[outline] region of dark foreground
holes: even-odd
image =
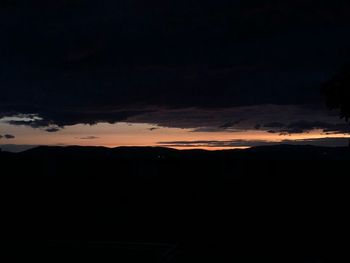
[[[279,262],[330,262],[350,259],[349,180],[350,148],[321,148],[302,146],[277,146],[238,151],[207,152],[203,151],[179,151],[161,148],[119,148],[113,149],[73,147],[66,148],[52,147],[41,147],[17,154],[0,153],[1,177],[1,206],[3,250],[15,261],[19,259],[37,262],[68,262],[72,261],[113,262],[203,262],[254,262],[258,261]]]

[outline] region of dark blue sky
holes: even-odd
[[[63,127],[72,124],[126,121],[131,118],[142,120],[144,115],[152,111],[154,118],[147,117],[150,123],[161,125],[165,118],[157,119],[164,110],[190,108],[202,111],[222,109],[223,115],[234,108],[269,105],[283,105],[320,110],[324,105],[319,91],[322,83],[330,78],[340,67],[349,62],[349,48],[350,3],[346,1],[313,1],[309,0],[263,1],[252,0],[210,1],[142,1],[138,0],[120,1],[104,0],[98,1],[86,0],[28,1],[2,1],[0,5],[0,31],[2,38],[0,45],[0,117],[22,114],[36,114],[42,118],[27,122],[12,122],[12,124],[24,124],[34,127],[48,127],[51,132],[59,130],[51,127]],[[286,114],[284,127],[292,124],[289,118],[295,121],[295,117]],[[272,114],[268,115],[265,124],[276,121]],[[173,126],[180,122],[169,117]],[[335,125],[324,122],[324,128]],[[313,117],[307,112],[307,122]],[[321,121],[318,115],[317,120],[319,126]],[[306,119],[301,114],[300,121]],[[192,121],[194,129],[197,121]],[[224,126],[227,118],[222,120]]]

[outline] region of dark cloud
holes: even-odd
[[[122,2],[109,0],[94,1],[90,0],[24,1],[2,1],[0,12],[1,30],[0,61],[0,116],[12,116],[19,113],[36,114],[43,119],[30,122],[11,122],[37,127],[74,125],[78,123],[117,122],[150,110],[194,107],[203,109],[268,104],[297,105],[313,103],[320,100],[318,85],[349,57],[347,52],[350,41],[348,34],[350,3],[346,1],[313,1],[309,0],[263,1],[254,0],[184,1],[157,1],[147,2],[139,0]]]
[[[100,138],[96,136],[86,136],[84,137],[79,137],[79,139],[86,140],[92,140]]]
[[[16,137],[14,135],[10,134],[6,134],[4,135],[0,135],[0,139],[4,138],[5,139],[13,139]]]
[[[172,141],[158,142],[158,144],[163,146],[170,147],[246,147],[250,145],[256,145],[254,144],[260,145],[265,143],[268,141],[258,140],[256,141],[238,140],[220,141],[214,140],[199,140],[195,141]]]
[[[294,105],[258,105],[254,106],[249,106],[220,109],[199,109],[193,108],[160,110],[143,114],[128,118],[127,121],[154,124],[166,127],[191,129],[194,132],[239,132],[249,130],[257,130],[284,135],[307,132],[318,129],[326,133],[350,133],[350,125],[341,122],[336,114],[330,113],[322,107],[310,107]]]
[[[242,129],[238,129],[234,130],[236,129],[217,127],[210,127],[206,126],[208,127],[203,127],[197,128],[192,130],[192,132],[220,132],[225,131],[234,132],[238,132],[243,131]]]
[[[45,131],[50,132],[50,133],[57,132],[61,130],[59,127],[48,127],[50,128],[46,128]]]
[[[350,125],[346,123],[333,123],[318,121],[311,121],[299,120],[301,121],[292,122],[288,124],[278,123],[274,123],[266,124],[263,126],[270,128],[276,128],[273,130],[269,130],[270,133],[279,133],[283,135],[288,134],[294,134],[308,132],[314,130],[319,129],[326,133],[332,134],[342,133],[346,134],[350,134]]]
[[[244,147],[265,146],[282,144],[297,145],[310,145],[332,147],[344,147],[348,145],[350,138],[337,137],[335,138],[320,138],[312,139],[294,140],[290,140],[286,139],[279,142],[275,142],[264,140],[229,140],[225,141],[215,140],[186,141],[177,141],[159,142],[158,144],[163,146],[170,147],[229,147],[227,148],[234,147]]]
[[[327,126],[329,127],[325,127],[324,126],[323,131],[330,134],[342,133],[346,134],[350,134],[350,126],[349,124],[339,123],[337,124]]]
[[[80,124],[88,124],[92,125],[96,124],[100,122],[113,123],[126,120],[127,118],[132,116],[137,115],[151,111],[152,110],[144,108],[142,109],[131,109],[127,110],[123,109],[113,109],[109,108],[105,109],[84,109],[72,107],[68,110],[59,109],[49,110],[37,110],[36,113],[40,118],[28,121],[16,120],[5,121],[12,125],[24,125],[29,126],[35,128],[43,128],[49,132],[54,132],[58,131],[66,126],[71,125]],[[18,115],[13,111],[3,115],[16,117]]]
[[[282,135],[287,135],[287,133],[284,133],[280,131],[279,132],[275,130],[267,130],[268,133],[273,133],[271,134],[280,133]]]
[[[271,128],[280,128],[285,126],[286,125],[280,122],[272,122],[270,123],[264,124],[264,127]]]
[[[224,124],[219,127],[219,128],[223,129],[227,129],[232,127],[238,124],[242,121],[243,121],[242,118],[241,120],[233,121],[224,123]]]

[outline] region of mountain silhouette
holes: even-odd
[[[111,259],[127,262],[139,262],[145,260],[156,262],[190,262],[207,259],[219,262],[235,261],[242,262],[265,259],[271,262],[325,262],[329,259],[348,259],[348,242],[338,237],[348,235],[348,218],[347,214],[349,177],[347,173],[350,156],[348,147],[338,148],[307,146],[276,145],[240,150],[209,151],[199,150],[178,150],[156,147],[121,147],[115,148],[70,146],[66,147],[38,147],[19,153],[0,152],[2,198],[4,204],[2,208],[3,231],[2,238],[6,243],[6,250],[12,253],[20,251],[29,258],[47,259],[45,253],[51,256],[50,261],[54,262],[69,257],[77,259],[94,259],[106,262]],[[56,253],[56,259],[51,257]]]

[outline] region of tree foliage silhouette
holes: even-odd
[[[322,89],[323,94],[325,95],[327,106],[331,109],[340,109],[340,118],[344,118],[348,123],[350,119],[350,65],[345,66],[333,76],[330,80],[326,82]]]

